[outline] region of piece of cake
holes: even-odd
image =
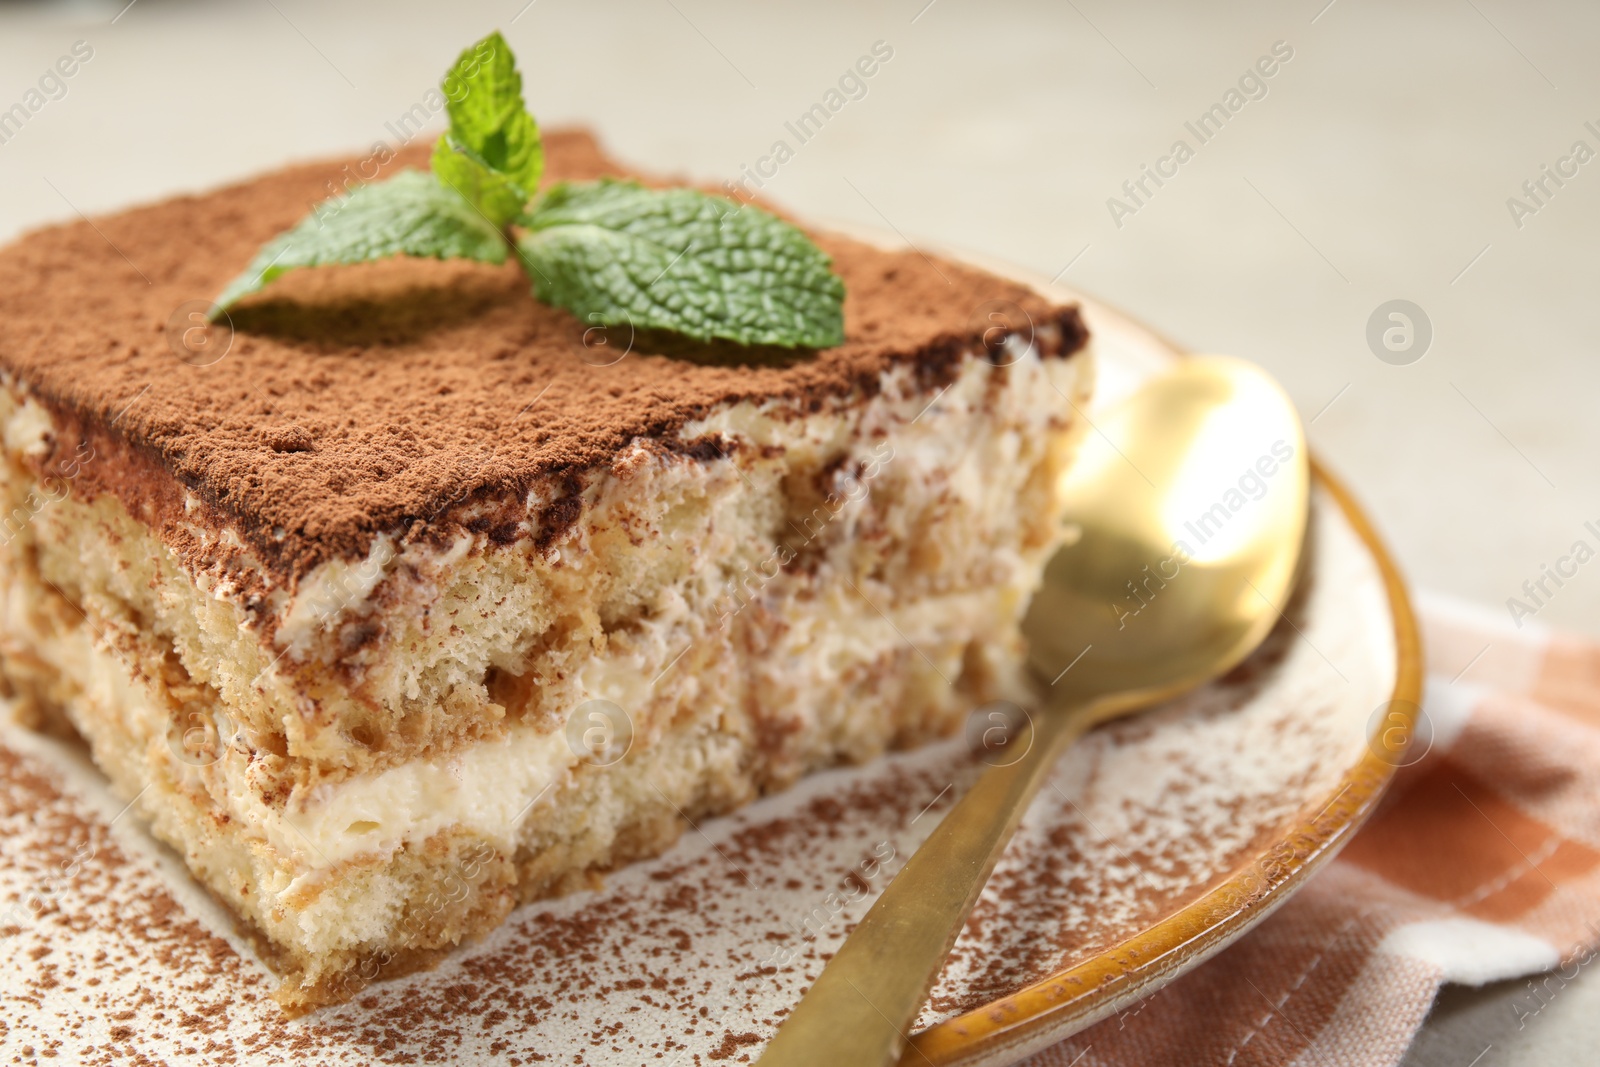
[[[0,251],[0,403],[5,459],[0,525],[0,660],[17,715],[78,732],[119,793],[252,933],[283,980],[278,999],[291,1012],[347,999],[374,977],[411,971],[500,922],[516,903],[591,885],[598,872],[668,849],[690,821],[731,809],[815,769],[953,733],[976,704],[1021,692],[1019,618],[1059,535],[1058,479],[1069,460],[1092,376],[1079,310],[960,264],[816,233],[846,288],[846,343],[821,352],[746,349],[598,329],[534,300],[517,266],[407,259],[295,272],[233,310],[231,325],[204,326],[205,303],[271,239],[364,163],[301,165],[221,191],[39,231]],[[547,135],[548,175],[575,179],[622,173],[584,134]],[[427,165],[423,151],[405,151],[387,169]]]

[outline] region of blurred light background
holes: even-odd
[[[1297,399],[1317,451],[1369,505],[1418,587],[1474,599],[1503,617],[1517,598],[1580,539],[1600,550],[1600,442],[1600,362],[1592,357],[1600,314],[1600,260],[1591,249],[1600,212],[1600,160],[1577,163],[1574,142],[1600,153],[1600,5],[1499,0],[1319,0],[1120,4],[1106,0],[989,4],[960,0],[745,5],[711,0],[330,3],[82,0],[0,5],[0,109],[42,98],[18,129],[0,125],[0,235],[230,181],[289,160],[363,152],[431,88],[461,47],[498,26],[518,53],[528,101],[544,125],[590,124],[623,161],[708,181],[736,178],[782,138],[798,149],[762,192],[807,217],[895,229],[920,244],[1005,259],[1099,296],[1192,348],[1233,353],[1265,364]],[[1509,1002],[1522,985],[1449,995],[1412,1055],[1415,1063],[1577,1062],[1600,1026],[1600,982],[1588,976],[1521,1031]],[[1544,596],[1536,621],[1600,633],[1600,561]],[[879,41],[893,54],[805,145],[785,129]],[[1432,341],[1381,360],[1367,337],[1375,310],[1400,299],[1425,315]],[[1186,128],[1234,88],[1245,102],[1205,144]],[[80,40],[93,52],[69,79],[30,99],[45,73]],[[1196,153],[1160,185],[1133,186],[1181,137]],[[1285,55],[1269,78],[1240,82],[1262,57]]]

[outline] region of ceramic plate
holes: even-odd
[[[961,740],[806,779],[794,790],[689,830],[669,854],[610,876],[603,888],[517,911],[502,928],[430,972],[376,985],[351,1004],[287,1023],[268,996],[273,981],[229,921],[187,877],[173,854],[152,843],[75,748],[8,729],[0,746],[0,944],[5,945],[0,1040],[9,1063],[429,1063],[681,1065],[753,1061],[777,1023],[888,880],[979,769]],[[1056,769],[993,876],[917,1024],[910,1063],[1006,1064],[1128,1005],[1208,957],[1267,915],[1349,837],[1375,803],[1393,768],[1368,742],[1393,701],[1403,716],[1419,697],[1420,657],[1411,614],[1393,565],[1349,495],[1319,470],[1306,581],[1264,649],[1221,683],[1088,737]],[[1180,354],[1152,333],[1103,306],[1085,304],[1102,365],[1100,404],[1112,401]]]

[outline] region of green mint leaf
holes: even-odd
[[[501,34],[496,31],[463,52],[442,82],[450,123],[448,138],[488,169],[505,176],[529,196],[536,190],[543,167],[542,143],[537,123],[525,106],[522,95],[522,81],[510,49]]]
[[[497,227],[503,227],[517,217],[529,200],[530,193],[509,177],[491,168],[478,155],[447,133],[437,141],[430,163],[432,171],[439,181],[453,189],[478,209]]]
[[[689,189],[647,189],[634,182],[604,179],[597,182],[557,184],[519,221],[529,231],[518,239],[518,250],[542,301],[569,309],[585,321],[673,331],[701,340],[722,338],[745,344],[822,348],[843,343],[843,283],[830,269],[830,259],[798,228],[766,212]]]
[[[264,246],[247,269],[216,298],[219,312],[291,269],[323,265],[360,263],[400,255],[440,258],[464,258],[493,263],[504,262],[508,245],[500,229],[455,191],[442,185],[433,175],[409,169],[388,180],[358,187],[346,196],[326,201],[295,227]]]

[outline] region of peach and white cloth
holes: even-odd
[[[1548,972],[1539,989],[1567,982],[1600,952],[1600,643],[1563,635],[1526,620],[1518,629],[1502,614],[1434,596],[1419,604],[1430,670],[1417,746],[1431,743],[1426,755],[1404,768],[1380,808],[1344,851],[1284,906],[1228,950],[1135,1006],[1026,1060],[1027,1067],[1110,1067],[1127,1064],[1218,1065],[1387,1065],[1399,1062],[1444,982],[1475,984]],[[1512,1011],[1536,1014],[1544,1000],[1532,993]]]

